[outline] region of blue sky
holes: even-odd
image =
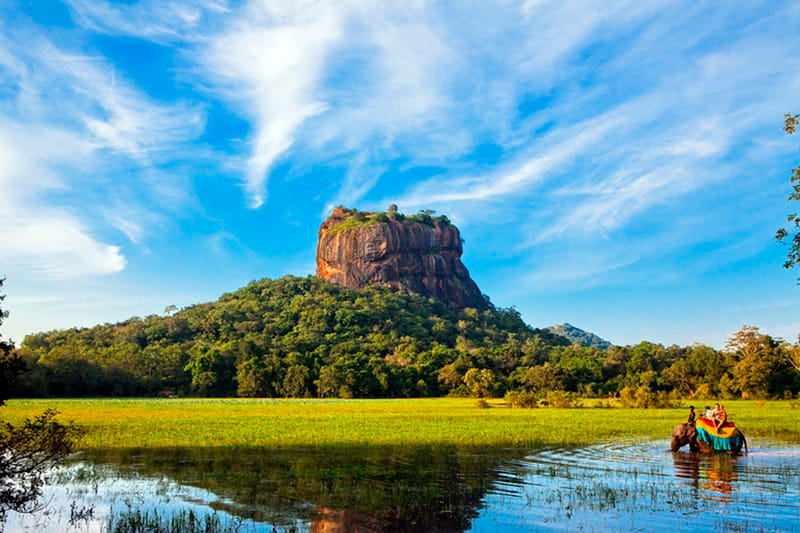
[[[569,322],[623,345],[648,340],[669,344],[707,343],[719,347],[744,324],[793,341],[800,332],[798,273],[780,268],[786,250],[772,238],[788,211],[789,171],[800,159],[799,141],[782,133],[783,114],[800,111],[800,4],[790,1],[707,2],[685,1],[549,1],[447,2],[147,0],[136,2],[11,0],[0,7],[0,273],[7,276],[4,335],[18,341],[30,332],[116,321],[210,300],[259,278],[313,274],[317,227],[336,204],[378,211],[395,202],[405,214],[431,208],[455,221],[466,240],[463,260],[480,287],[500,307],[515,306],[534,327]]]

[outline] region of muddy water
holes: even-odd
[[[800,531],[800,449],[756,442],[747,456],[694,456],[688,453],[670,454],[666,440],[644,444],[620,442],[580,448],[547,448],[525,451],[420,447],[404,449],[375,447],[262,450],[223,450],[189,449],[140,452],[131,450],[101,452],[77,457],[73,463],[55,473],[42,499],[43,507],[39,514],[22,516],[11,513],[5,525],[5,531],[106,531],[122,524],[166,523],[211,520],[218,530],[231,531],[583,531]]]

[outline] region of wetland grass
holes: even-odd
[[[627,409],[614,406],[610,408],[590,408],[595,405],[608,406],[608,401],[584,401],[585,408],[569,409],[547,408],[530,409],[506,408],[501,400],[489,400],[487,409],[476,409],[474,399],[436,398],[432,399],[342,400],[203,399],[56,399],[10,400],[0,416],[12,423],[34,416],[46,408],[57,409],[60,420],[77,422],[84,430],[84,436],[79,445],[79,449],[195,447],[308,447],[324,445],[349,446],[371,445],[412,446],[422,445],[528,447],[547,445],[585,445],[613,439],[668,439],[675,424],[685,420],[686,409]],[[791,408],[790,402],[728,401],[726,406],[731,417],[749,438],[771,439],[792,444],[800,443],[800,411]],[[703,401],[694,400],[695,405],[704,405]]]

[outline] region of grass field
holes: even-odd
[[[490,400],[488,409],[478,409],[473,399],[435,399],[369,400],[147,399],[10,400],[0,411],[0,419],[14,423],[41,413],[46,408],[57,409],[60,420],[76,422],[85,430],[79,449],[116,448],[214,447],[299,447],[325,445],[442,445],[524,447],[540,445],[585,445],[605,440],[634,438],[667,439],[676,423],[685,421],[687,409],[557,408],[511,409],[504,407],[501,400]],[[800,444],[800,410],[795,402],[727,401],[726,405],[729,415],[750,439],[769,439],[791,444]],[[711,402],[692,401],[698,407]]]

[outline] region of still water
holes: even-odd
[[[405,449],[377,447],[295,449],[179,449],[152,451],[120,450],[82,454],[54,474],[42,497],[43,509],[32,516],[11,513],[3,527],[9,532],[113,531],[148,524],[210,524],[223,531],[309,531],[318,532],[369,531],[800,531],[800,449],[755,442],[748,455],[738,457],[671,454],[666,440],[642,444],[621,442],[580,448],[544,448],[526,451],[420,447]]]

